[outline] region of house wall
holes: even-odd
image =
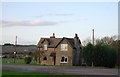
[[[47,58],[47,60],[43,60],[43,58],[41,58],[41,64],[50,65],[54,65],[54,61],[52,56],[51,58],[50,54],[53,52],[56,52],[56,58],[55,65],[72,65],[72,54],[73,50],[70,45],[65,38],[57,47],[58,48],[48,48],[46,52],[45,50],[45,55]],[[60,63],[61,59],[61,56],[67,56],[68,58],[68,63]],[[68,44],[68,51],[61,51],[61,44]],[[44,44],[47,44],[49,42],[45,41],[44,40]],[[41,49],[42,49],[42,48],[41,47]]]
[[[66,40],[65,38],[58,46],[55,50],[56,52],[56,65],[72,65],[72,50],[73,50],[70,45]],[[68,63],[60,63],[62,54],[63,56],[67,56],[68,58]],[[61,44],[68,44],[68,51],[61,51]]]
[[[74,38],[75,44],[76,49],[73,49],[71,45],[71,43],[70,45],[67,39],[66,41],[65,37],[56,48],[47,48],[46,52],[45,50],[44,53],[45,51],[44,58],[46,55],[47,59],[48,60],[43,60],[43,56],[41,59],[41,64],[50,65],[54,65],[54,58],[51,56],[50,56],[52,52],[55,52],[56,54],[56,58],[55,65],[65,65],[69,66],[70,64],[70,66],[75,65],[76,66],[77,65],[81,65],[81,56],[82,52],[81,54],[82,50],[83,49],[80,49],[81,42],[80,44],[79,39],[78,37],[78,39]],[[68,44],[68,50],[66,51],[61,51],[61,44]],[[65,56],[68,57],[68,62],[66,63],[61,63],[61,56]],[[46,44],[48,45],[48,41],[46,39],[43,44],[43,45]],[[41,49],[42,51],[42,48]]]
[[[80,41],[78,37],[78,39],[76,38],[74,38],[75,44],[75,48],[76,48],[73,53],[73,65],[76,66],[80,66],[81,64],[82,56],[82,52],[81,45],[79,41]]]
[[[54,65],[53,59],[54,58],[49,55],[53,52],[54,52],[54,48],[47,48],[46,52],[45,50],[44,52],[45,52],[43,57],[41,59],[41,64],[46,65]],[[43,44],[44,46],[44,44],[48,45],[48,41],[46,39]],[[43,60],[44,57],[48,58],[46,59],[48,60]],[[41,48],[42,51],[44,48]]]
[[[48,48],[46,52],[45,50],[45,55],[43,55],[47,57],[47,60],[43,60],[43,59],[42,57],[41,64],[50,65],[54,65],[53,57],[50,56],[51,53],[54,52],[54,48]]]

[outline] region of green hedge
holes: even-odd
[[[27,57],[26,56],[24,60],[26,64],[30,64],[32,60],[32,57],[28,56]]]

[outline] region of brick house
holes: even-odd
[[[81,65],[82,56],[81,58],[82,51],[82,47],[81,42],[77,34],[76,33],[74,38],[65,38],[67,37],[60,38],[56,38],[54,33],[52,34],[54,35],[49,38],[41,38],[39,42],[38,43],[37,47],[38,47],[39,52],[43,51],[44,53],[44,55],[39,59],[37,60],[41,60],[37,62],[40,62],[41,64],[50,65],[64,65],[77,66]]]

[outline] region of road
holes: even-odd
[[[108,77],[106,76],[111,77],[117,77],[118,73],[118,69],[114,69],[113,67],[113,69],[107,68],[98,68],[86,67],[72,66],[43,66],[35,65],[37,66],[33,65],[2,65],[2,69],[6,69],[10,70],[10,69],[14,70],[27,71],[38,71],[42,72],[57,73],[64,73],[74,75],[86,75],[87,77],[87,75],[91,76],[89,75],[94,76],[92,75],[96,76],[97,74],[97,77],[99,76],[103,77],[104,76]]]

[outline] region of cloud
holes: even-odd
[[[50,13],[47,15],[52,16],[72,16],[74,14],[66,14],[68,13],[64,14],[60,13],[62,14],[58,13]]]
[[[41,17],[48,16],[73,16],[75,14],[69,13],[50,13],[46,14],[43,14],[39,16],[35,16],[37,17]]]
[[[54,25],[58,24],[58,22],[46,21],[39,19],[35,19],[33,20],[15,20],[9,21],[11,20],[8,21],[2,20],[2,27],[6,27],[17,26],[43,26]]]

